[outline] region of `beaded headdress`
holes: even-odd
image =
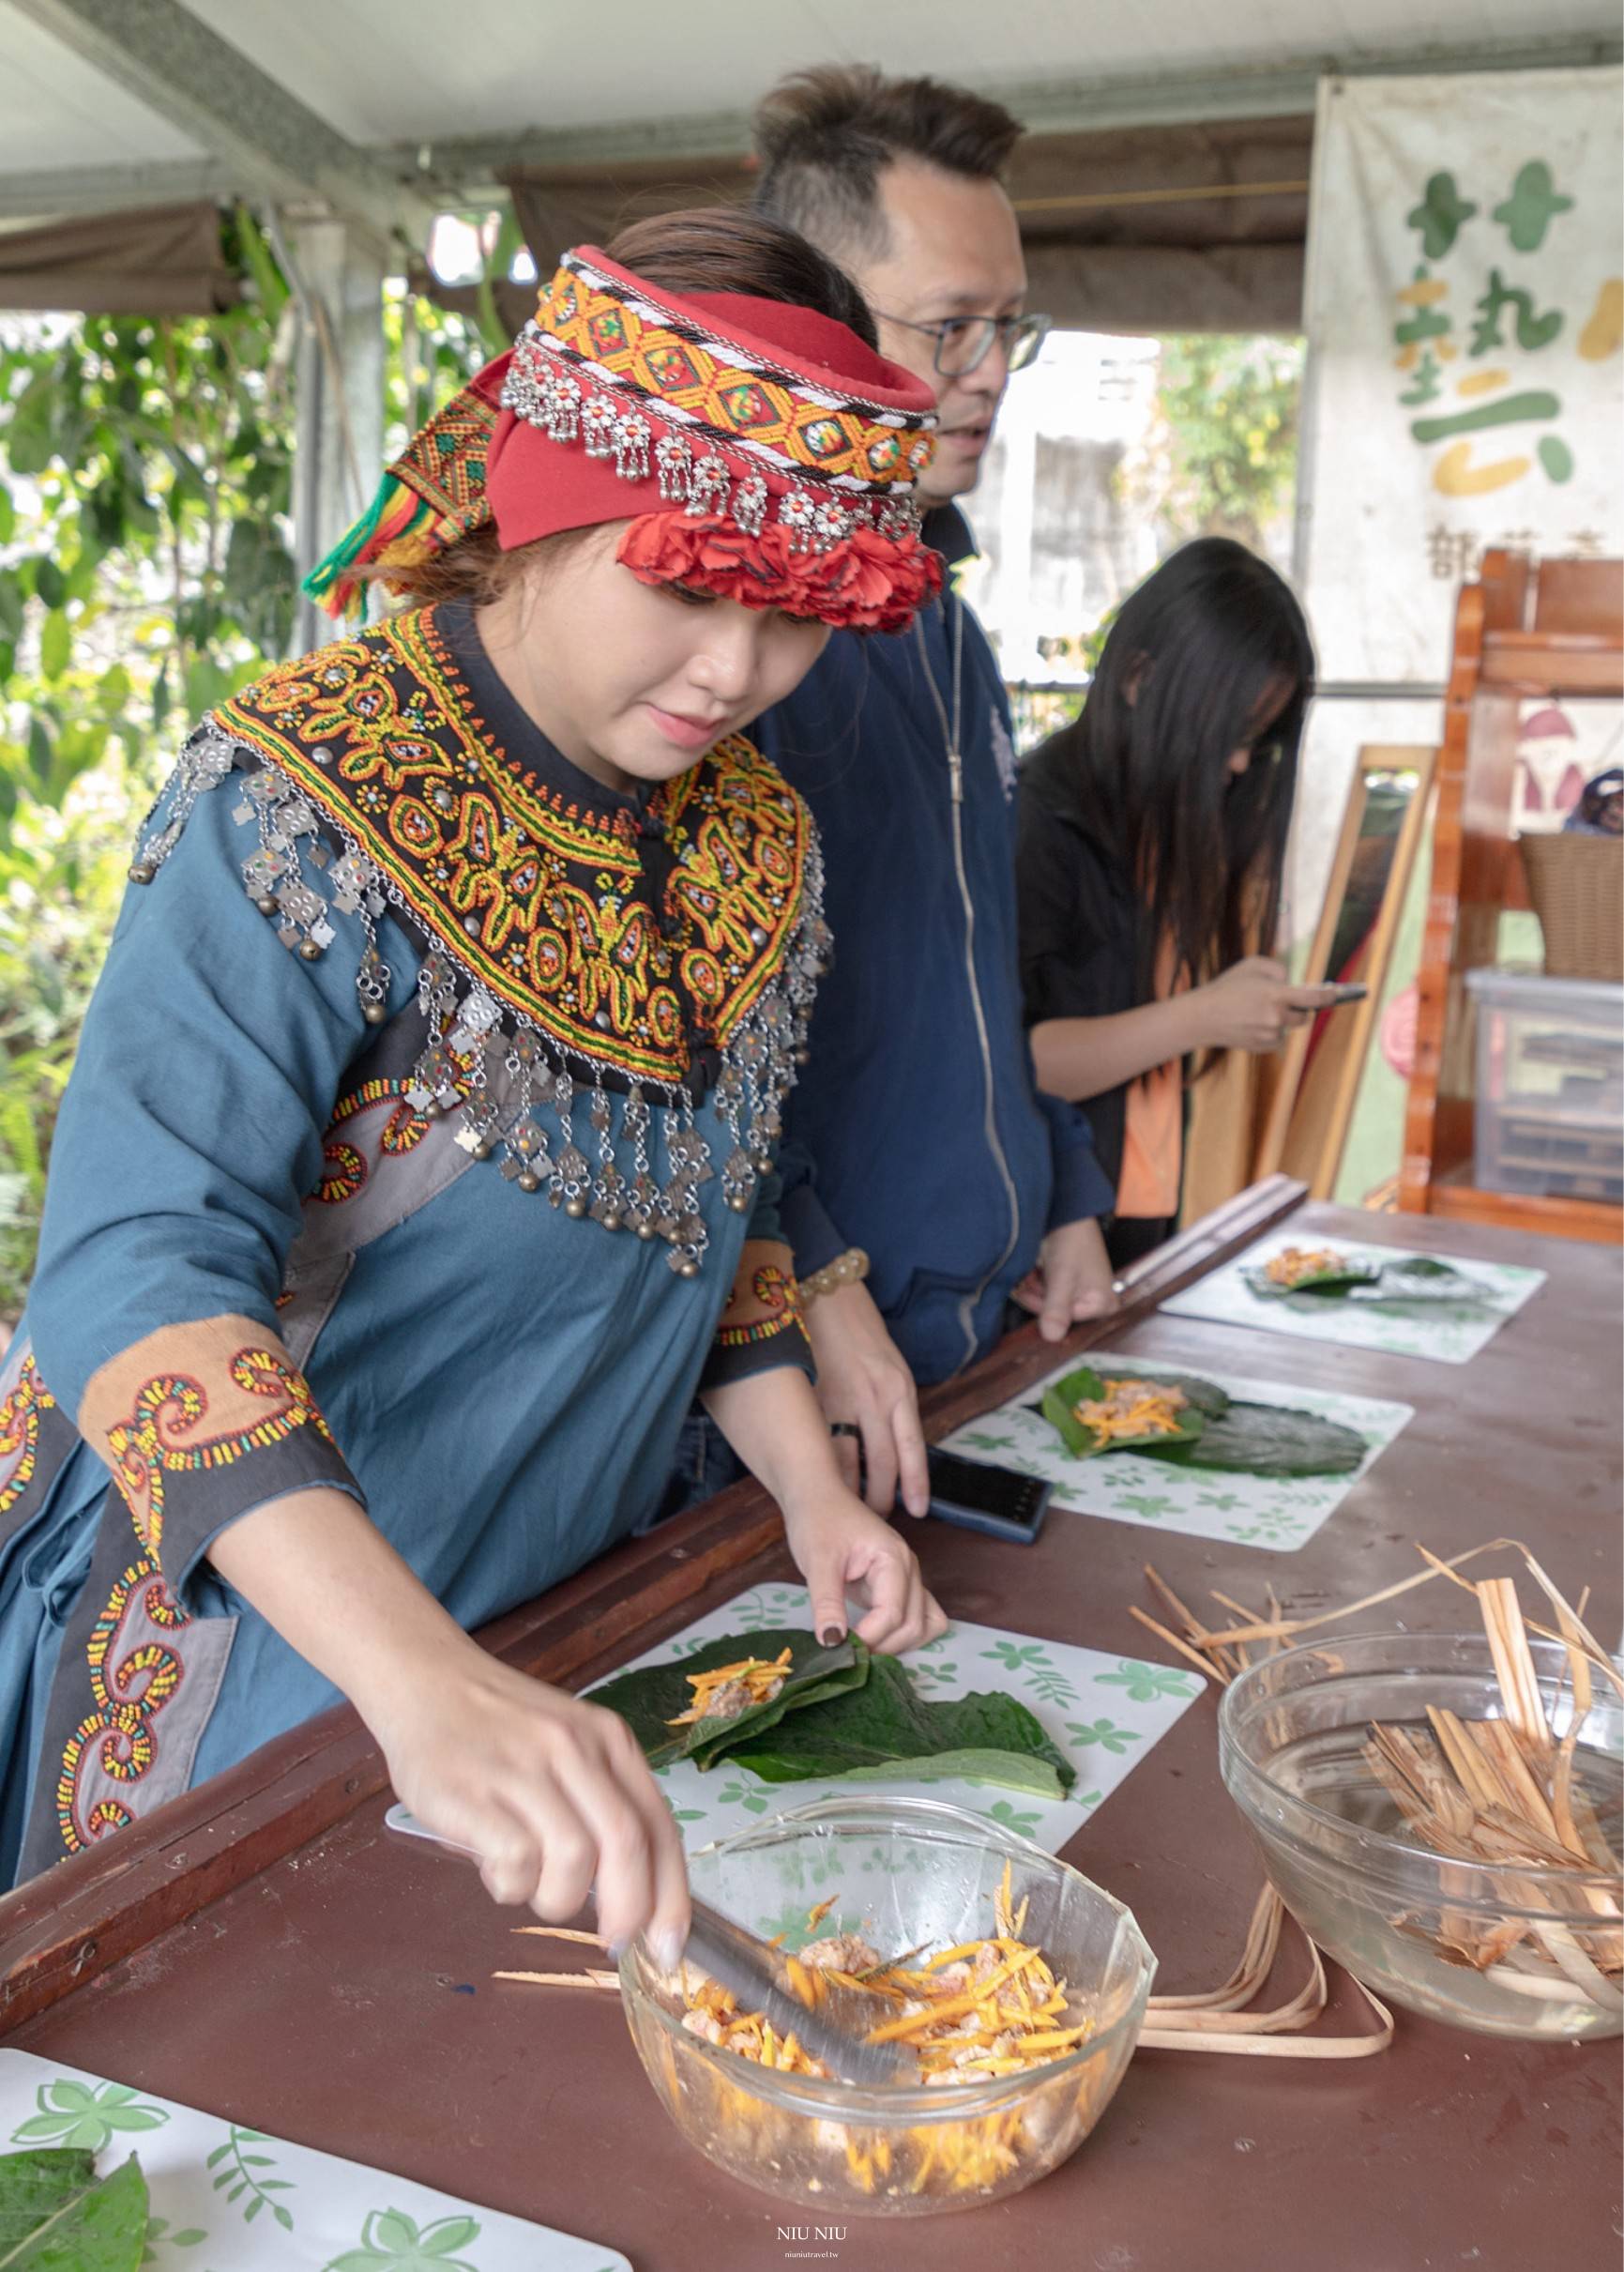
[[[812,311],[738,294],[673,295],[654,288],[593,247],[567,253],[514,348],[488,367],[419,433],[389,469],[371,510],[307,581],[306,589],[337,618],[363,604],[365,572],[402,572],[493,520],[503,550],[601,521],[628,519],[617,557],[645,583],[671,583],[849,628],[898,630],[940,584],[940,561],[919,537],[915,484],[933,454],[933,401],[927,388],[866,346],[849,328]]]

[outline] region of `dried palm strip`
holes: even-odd
[[[1227,1685],[1234,1674],[1207,1654],[1183,1640],[1135,1605],[1130,1605],[1130,1615],[1186,1659],[1207,1678],[1216,1682],[1220,1687]]]
[[[1146,1578],[1183,1630],[1184,1639],[1156,1622],[1139,1613],[1140,1620],[1183,1654],[1191,1655],[1187,1637],[1201,1630],[1201,1623],[1152,1566],[1146,1563],[1144,1568]],[[1234,1650],[1214,1652],[1210,1660],[1196,1655],[1191,1659],[1207,1677],[1217,1676],[1223,1683],[1247,1668],[1250,1661],[1249,1652],[1242,1647]]]
[[[1458,1578],[1460,1566],[1492,1551],[1511,1551],[1521,1555],[1530,1576],[1556,1609],[1561,1629],[1556,1631],[1528,1620],[1528,1629],[1540,1636],[1566,1642],[1624,1694],[1624,1676],[1570,1608],[1526,1547],[1515,1539],[1499,1538],[1473,1548],[1447,1561],[1417,1547],[1429,1567],[1356,1601],[1310,1617],[1255,1619],[1237,1626],[1199,1629],[1190,1638],[1198,1650],[1225,1649],[1264,1640],[1289,1639],[1388,1602],[1443,1575],[1475,1592],[1475,1586]]]
[[[1348,1975],[1377,2017],[1377,2029],[1348,2036],[1305,2037],[1300,2034],[1323,2013],[1329,1996],[1321,1951],[1305,1934],[1311,1963],[1310,1978],[1286,2004],[1260,2013],[1213,2007],[1212,1994],[1150,1999],[1154,2020],[1139,2035],[1138,2049],[1320,2060],[1343,2060],[1375,2055],[1389,2047],[1395,2030],[1391,2012],[1355,1975]],[[1242,1964],[1218,1995],[1225,1997],[1235,1983],[1255,1972],[1261,1946],[1271,1936],[1276,1946],[1284,1908],[1272,1887],[1266,1887],[1256,1905]],[[1270,1965],[1254,1978],[1253,1990],[1262,1985]]]
[[[1254,1904],[1241,1958],[1236,1971],[1218,1989],[1185,1994],[1152,1995],[1148,2000],[1147,2010],[1166,2013],[1237,2009],[1247,2004],[1261,1990],[1272,1969],[1278,1952],[1284,1909],[1273,1887],[1266,1884]]]
[[[528,1925],[511,1929],[517,1933],[551,1938],[607,1949],[609,1944],[603,1937],[591,1931],[541,1925]]]
[[[620,1984],[617,1973],[589,1968],[584,1971],[560,1973],[510,1970],[496,1971],[491,1975],[493,1979],[551,1986],[584,1987],[618,1992]]]
[[[1506,1576],[1479,1581],[1476,1592],[1510,1726],[1537,1765],[1546,1765],[1552,1740],[1513,1579]]]

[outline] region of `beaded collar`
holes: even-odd
[[[150,881],[200,795],[238,769],[246,773],[238,818],[256,827],[257,846],[243,862],[244,886],[289,948],[313,960],[334,941],[333,908],[357,919],[364,938],[356,984],[368,1022],[382,1023],[390,982],[375,926],[387,908],[424,948],[417,996],[429,1027],[411,1101],[462,1117],[457,1138],[479,1156],[497,1151],[504,1174],[577,1214],[671,1240],[674,1268],[696,1267],[706,1236],[696,1191],[713,1173],[693,1107],[711,1089],[733,1145],[720,1170],[726,1201],[743,1212],[773,1154],[828,938],[821,918],[821,862],[809,812],[748,740],[736,736],[648,795],[617,797],[570,768],[518,711],[483,659],[465,612],[421,609],[273,670],[222,705],[188,743],[166,819],[143,841],[131,875]],[[600,1156],[595,1167],[577,1143],[571,1117],[582,1091]],[[618,1157],[608,1092],[624,1094]],[[326,869],[326,894],[302,871]]]

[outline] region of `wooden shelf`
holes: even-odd
[[[1495,549],[1485,555],[1480,578],[1460,588],[1440,762],[1431,887],[1419,971],[1415,1054],[1406,1109],[1398,1209],[1616,1244],[1620,1243],[1621,1209],[1603,1201],[1480,1190],[1473,1181],[1475,1052],[1466,972],[1495,965],[1502,912],[1527,904],[1521,860],[1514,852],[1517,726],[1523,700],[1583,695],[1624,697],[1624,561],[1544,559]]]
[[[1540,1234],[1577,1238],[1596,1243],[1624,1245],[1624,1208],[1602,1201],[1480,1189],[1472,1179],[1472,1163],[1468,1160],[1431,1185],[1427,1212],[1442,1218],[1486,1224]]]

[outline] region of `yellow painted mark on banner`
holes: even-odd
[[[1583,359],[1599,361],[1617,351],[1624,339],[1624,280],[1615,278],[1604,281],[1600,288],[1594,308],[1579,338],[1578,352]]]
[[[1522,479],[1531,468],[1533,460],[1525,454],[1475,466],[1471,460],[1471,442],[1463,438],[1446,450],[1434,469],[1433,486],[1445,496],[1463,496],[1480,495],[1501,489]]]

